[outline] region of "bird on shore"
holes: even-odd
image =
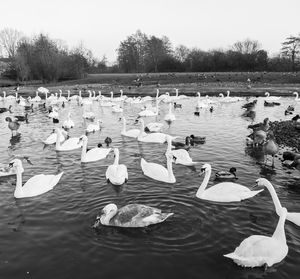
[[[263,144],[263,151],[266,158],[264,164],[266,165],[268,159],[268,155],[272,156],[272,167],[274,167],[274,156],[278,153],[279,149],[279,148],[276,142],[275,143],[275,138],[273,133],[274,132],[270,131],[267,137],[267,142]]]

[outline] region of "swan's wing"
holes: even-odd
[[[93,148],[88,151],[87,151],[86,155],[88,159],[91,158],[95,158],[99,159],[102,158],[106,158],[109,153],[111,149],[112,148],[99,148],[95,147],[97,148]]]
[[[127,168],[125,165],[110,165],[107,170],[106,173],[106,179],[112,180],[111,182],[115,181],[119,181],[124,179],[124,178],[128,179],[128,175]]]
[[[141,168],[145,175],[157,180],[160,180],[164,178],[168,178],[169,176],[168,170],[166,168],[159,164],[146,162],[142,157],[141,162]]]

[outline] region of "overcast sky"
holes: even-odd
[[[190,48],[195,47],[205,50],[216,48],[222,48],[226,49],[235,42],[247,38],[258,40],[267,51],[271,54],[278,52],[281,46],[281,42],[289,35],[296,35],[300,33],[300,0],[294,0],[168,0],[56,0],[0,0],[0,30],[5,27],[14,28],[30,36],[35,35],[41,32],[48,34],[52,39],[62,39],[70,47],[76,46],[82,41],[85,47],[91,49],[95,56],[100,58],[105,54],[110,62],[116,61],[116,51],[120,42],[140,28],[143,33],[160,37],[164,35],[170,39],[174,47],[181,44]]]

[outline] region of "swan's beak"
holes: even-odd
[[[9,168],[11,168],[13,167],[13,163],[9,163],[8,167],[9,165]]]
[[[33,164],[29,158],[28,157],[24,157],[24,158],[30,165],[34,165]]]
[[[100,216],[98,216],[97,215],[96,220],[93,226],[91,227],[93,228],[97,228],[99,226],[100,222]]]
[[[205,172],[206,169],[205,168],[201,168],[201,172],[200,172],[199,176],[202,176]]]

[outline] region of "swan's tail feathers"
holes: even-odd
[[[159,221],[159,222],[163,222],[164,221],[171,216],[175,214],[173,213],[160,213],[158,217]]]
[[[144,173],[144,168],[147,163],[145,159],[143,158],[141,158],[141,167]]]
[[[292,212],[288,212],[287,215],[286,219],[298,226],[300,226],[300,213]]]
[[[247,192],[247,193],[244,198],[241,199],[245,199],[253,197],[263,191],[265,189],[260,189],[262,190],[258,190]]]
[[[52,181],[52,188],[54,188],[57,184],[61,178],[64,172],[62,172],[59,174],[54,176],[53,180]]]
[[[236,259],[241,259],[233,252],[231,253],[229,253],[222,256],[235,260]]]

